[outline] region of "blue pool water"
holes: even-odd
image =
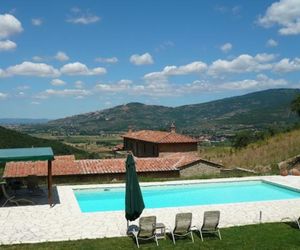
[[[291,189],[286,188],[260,181],[242,181],[238,182],[226,182],[216,183],[194,184],[166,185],[146,187],[142,187],[142,191],[146,208],[155,208],[174,207],[189,206],[232,203],[258,201],[279,200],[300,198],[300,193]],[[125,188],[99,188],[95,189],[75,189],[74,193],[82,212],[113,211],[124,210],[125,204]]]

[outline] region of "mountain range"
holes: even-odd
[[[195,135],[199,135],[200,133],[224,135],[244,129],[261,129],[273,126],[286,127],[298,121],[298,116],[290,111],[290,103],[300,93],[300,89],[270,89],[239,96],[222,99],[205,103],[187,105],[176,107],[170,107],[155,105],[148,105],[140,103],[130,103],[103,110],[87,113],[50,121],[44,124],[24,126],[22,129],[28,132],[36,131],[41,132],[75,134],[88,134],[92,135],[104,133],[117,133],[127,131],[130,126],[136,130],[144,129],[163,130],[168,130],[171,123],[175,121],[177,131],[184,133]]]

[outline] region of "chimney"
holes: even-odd
[[[132,126],[128,126],[128,133],[131,133],[132,131]]]
[[[170,132],[172,133],[176,133],[176,127],[174,122],[173,121],[170,127]]]

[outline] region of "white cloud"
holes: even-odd
[[[30,89],[30,86],[26,85],[21,85],[16,88],[19,90],[26,90]]]
[[[138,65],[142,65],[153,64],[154,62],[152,57],[151,54],[147,53],[145,53],[141,55],[137,54],[133,54],[130,58],[129,61],[133,64]]]
[[[116,83],[100,83],[96,85],[96,89],[102,92],[119,92],[131,89],[131,87],[132,81],[130,80],[125,79],[121,80]]]
[[[32,18],[31,21],[32,25],[37,26],[41,26],[43,22],[44,21],[40,18]]]
[[[113,64],[118,62],[119,61],[117,57],[114,57],[108,58],[99,57],[94,60],[97,62],[105,63],[109,63]]]
[[[155,49],[156,52],[162,51],[175,46],[175,43],[171,41],[165,41],[156,48]]]
[[[208,82],[204,80],[196,80],[191,83],[187,83],[187,84],[181,86],[177,91],[182,94],[202,92],[207,91],[211,91],[216,90],[216,87]]]
[[[273,79],[263,74],[256,75],[256,79],[247,79],[235,81],[229,81],[213,82],[205,80],[197,80],[191,83],[185,84],[174,90],[181,94],[181,95],[208,92],[224,91],[245,90],[259,90],[271,88],[282,87],[286,86],[289,83],[284,79]]]
[[[200,61],[196,61],[191,63],[177,67],[178,66],[168,66],[163,69],[164,73],[169,76],[174,75],[183,75],[195,73],[200,73],[206,70],[207,66],[206,64]]]
[[[5,41],[0,41],[0,51],[5,51],[14,50],[17,46],[17,44],[16,43],[9,40],[3,40]]]
[[[297,57],[292,60],[291,59],[285,58],[281,60],[274,65],[274,70],[275,72],[284,73],[295,71],[300,71],[300,58],[297,58]]]
[[[132,80],[126,79],[122,79],[117,82],[120,84],[128,84],[128,85],[133,83]]]
[[[137,86],[134,90],[136,94],[140,94],[140,93],[144,95],[157,97],[170,96],[176,96],[178,91],[178,88],[174,86],[173,86],[166,81],[151,81],[153,82],[148,82],[147,85],[141,85]]]
[[[204,72],[207,68],[207,66],[204,62],[198,61],[196,61],[185,65],[179,66],[166,66],[162,71],[149,73],[144,76],[144,79],[149,80],[154,79],[164,78],[169,76],[182,75],[192,74],[196,73],[200,73]]]
[[[258,74],[255,79],[249,79],[234,81],[228,81],[212,82],[208,80],[197,80],[190,83],[180,84],[172,84],[165,80],[161,81],[154,81],[146,84],[134,85],[131,80],[124,79],[114,83],[98,83],[93,90],[75,89],[68,89],[60,90],[48,89],[40,94],[37,98],[44,99],[52,96],[67,97],[75,97],[76,99],[80,99],[98,92],[107,94],[124,93],[131,95],[158,97],[177,96],[181,96],[189,94],[194,94],[206,92],[245,90],[258,90],[270,88],[283,87],[289,83],[284,79],[273,79],[263,74]]]
[[[84,83],[81,81],[79,80],[75,82],[75,88],[80,89],[82,89],[84,87]]]
[[[56,86],[62,86],[66,84],[66,82],[60,79],[53,79],[52,81],[51,79],[51,83],[50,81],[51,85]]]
[[[61,61],[65,61],[69,60],[69,58],[65,52],[60,51],[58,52],[57,53],[54,57],[56,60]]]
[[[215,5],[215,10],[223,14],[228,14],[232,15],[236,17],[240,17],[241,15],[241,13],[242,7],[238,5],[233,6],[217,5],[216,7]]]
[[[74,89],[69,89],[59,90],[47,89],[45,92],[49,95],[67,96],[79,95],[83,96],[90,95],[91,93],[90,91],[86,90],[82,89],[84,90]]]
[[[274,47],[278,46],[278,42],[273,39],[269,39],[266,44],[267,47]]]
[[[5,93],[0,92],[0,100],[2,100],[6,99],[8,95]]]
[[[60,74],[59,70],[55,69],[53,66],[47,64],[41,63],[35,63],[26,61],[22,63],[17,65],[8,67],[5,71],[5,75],[7,76],[20,75],[29,76],[48,77],[52,77],[59,76]]]
[[[154,81],[150,83],[148,83],[144,85],[140,84],[141,85],[134,85],[131,80],[127,80],[123,79],[115,83],[100,83],[95,86],[95,88],[97,91],[109,94],[109,93],[113,94],[118,93],[126,93],[130,95],[142,95],[155,97],[172,96],[177,95],[176,93],[176,89],[173,89],[171,85],[166,81]]]
[[[107,101],[103,104],[107,107],[112,106],[112,102],[108,101]]]
[[[224,73],[238,73],[253,72],[257,72],[265,70],[268,70],[272,68],[272,64],[270,63],[269,62],[275,59],[275,55],[271,54],[267,54],[263,53],[264,54],[257,54],[256,56],[252,56],[247,54],[243,54],[237,57],[230,61],[218,59],[211,64],[208,71],[208,74],[213,75],[218,75]]]
[[[85,96],[78,95],[80,96],[76,96],[75,99],[79,99],[80,101],[80,99],[84,99]]]
[[[109,94],[121,93],[125,93],[131,95],[141,95],[157,97],[166,96],[171,96],[176,95],[176,90],[171,87],[166,81],[162,82],[163,81],[156,81],[149,84],[142,85],[142,84],[138,85],[134,85],[131,80],[123,79],[119,81],[114,83],[100,83],[95,86],[95,89],[100,92]]]
[[[12,15],[10,14],[5,14],[1,15],[0,13],[0,39],[7,38],[15,34],[19,33],[23,31],[22,25],[20,21]]]
[[[32,60],[36,62],[40,62],[46,60],[42,57],[38,56],[34,56],[33,55]]]
[[[140,94],[148,96],[156,97],[171,96],[176,96],[178,91],[178,89],[177,88],[173,88],[172,84],[170,84],[168,79],[170,71],[170,67],[174,69],[176,69],[172,67],[181,68],[185,66],[185,65],[177,67],[175,66],[167,66],[160,72],[154,72],[147,74],[144,76],[145,84],[141,85],[137,85],[132,91],[136,94]]]
[[[90,13],[88,10],[86,11],[85,12],[78,8],[73,8],[71,9],[72,15],[69,17],[68,17],[66,21],[75,24],[81,24],[85,25],[98,22],[101,18],[98,16]]]
[[[263,16],[258,19],[258,23],[264,27],[268,28],[274,25],[279,25],[279,34],[284,35],[295,35],[300,34],[300,5],[299,0],[281,0],[276,2],[269,6],[264,16]]]
[[[53,56],[34,56],[33,55],[32,60],[36,62],[48,61],[52,61],[54,59],[62,62],[67,61],[70,59],[68,55],[65,52],[59,51]]]
[[[100,17],[93,15],[85,15],[85,16],[70,18],[66,21],[76,24],[88,24],[98,22],[100,19]]]
[[[104,74],[107,72],[105,68],[101,67],[93,68],[94,69],[89,69],[86,65],[79,62],[75,62],[73,63],[69,63],[64,65],[60,70],[62,74],[73,75],[99,75]]]
[[[218,86],[219,89],[226,90],[238,90],[253,89],[257,89],[255,90],[270,88],[281,87],[287,85],[287,81],[284,79],[273,79],[263,74],[259,74],[258,76],[257,74],[257,79],[247,79],[239,81],[235,81],[223,83]]]
[[[233,47],[231,43],[226,43],[224,44],[219,48],[225,53],[229,52],[232,48]]]
[[[5,77],[17,75],[31,76],[46,77],[57,77],[62,74],[71,75],[101,75],[107,72],[105,68],[101,67],[92,68],[88,68],[86,65],[79,62],[69,63],[62,66],[59,70],[50,65],[43,63],[35,63],[26,61],[22,63],[14,66],[9,66],[6,70],[0,69],[0,77]]]
[[[0,77],[5,77],[6,75],[5,71],[0,68]]]
[[[39,105],[40,103],[41,102],[33,101],[30,103],[33,105]]]
[[[190,94],[194,94],[208,92],[230,91],[241,90],[258,90],[270,88],[284,87],[289,83],[284,79],[273,79],[263,74],[258,74],[255,79],[248,79],[233,81],[223,81],[223,80],[215,82],[215,80],[196,80],[190,83],[178,84],[174,84],[170,83],[167,79],[160,79],[153,81],[146,81],[146,84],[135,85],[131,83],[125,84],[121,84],[121,81],[114,83],[100,83],[96,85],[96,90],[107,94],[112,93],[125,93],[131,95],[147,96],[156,97],[178,96],[182,96]]]
[[[41,99],[46,99],[52,96],[63,97],[69,97],[67,96],[74,97],[82,97],[87,96],[92,94],[89,90],[81,89],[65,89],[61,90],[47,89],[36,96],[36,98]]]

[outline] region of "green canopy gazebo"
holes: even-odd
[[[31,147],[33,148],[20,148],[4,149],[0,149],[0,162],[4,162],[4,163],[8,162],[17,161],[48,161],[48,173],[47,177],[48,191],[48,202],[51,207],[53,205],[52,190],[52,162],[54,159],[54,155],[51,147],[35,147],[37,148]]]

